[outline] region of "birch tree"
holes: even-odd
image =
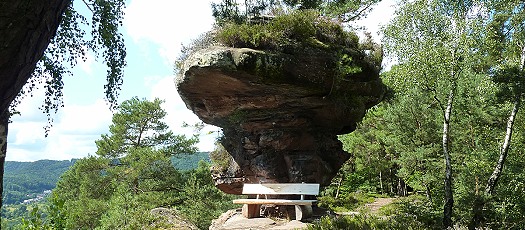
[[[397,16],[385,29],[385,42],[387,54],[396,58],[399,65],[399,70],[406,74],[400,76],[399,82],[403,82],[411,88],[415,87],[426,92],[441,109],[443,125],[441,130],[442,136],[441,141],[442,151],[445,167],[444,180],[443,228],[452,226],[453,207],[454,203],[453,192],[453,184],[452,153],[450,148],[451,132],[451,121],[456,94],[458,81],[463,75],[462,71],[466,68],[465,62],[467,47],[467,37],[464,31],[466,25],[463,17],[452,14],[437,1],[425,1],[404,1],[398,11]]]
[[[507,120],[504,137],[500,147],[498,160],[490,176],[487,181],[483,194],[476,199],[473,209],[473,217],[469,227],[472,229],[479,226],[484,225],[483,209],[485,205],[492,197],[502,173],[510,148],[515,121],[521,106],[525,91],[525,72],[524,68],[525,64],[525,3],[521,1],[480,1],[479,5],[484,7],[479,10],[480,14],[484,14],[486,20],[485,25],[485,29],[482,33],[485,38],[485,43],[483,49],[486,53],[487,57],[487,65],[488,73],[499,86],[498,96],[502,99],[512,104]]]

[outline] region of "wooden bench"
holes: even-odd
[[[280,205],[295,205],[296,220],[301,220],[312,215],[312,204],[318,200],[305,200],[305,195],[319,195],[319,184],[293,183],[284,183],[282,184],[244,184],[242,194],[251,196],[256,195],[255,198],[233,200],[233,203],[238,204],[243,204],[242,213],[247,218],[259,217],[261,205],[265,204]],[[268,195],[272,196],[287,195],[300,195],[300,199],[281,199],[275,198],[267,199]]]

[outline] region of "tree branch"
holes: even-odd
[[[369,9],[373,4],[374,6],[374,3],[370,3],[370,4],[361,9],[358,13],[348,19],[344,20],[344,22],[349,22],[354,20],[361,16],[363,13],[364,12]]]
[[[93,13],[95,13],[95,12],[91,6],[86,0],[82,0],[89,10]]]

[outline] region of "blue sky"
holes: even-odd
[[[124,84],[120,93],[119,102],[135,96],[150,99],[157,97],[166,100],[162,107],[168,112],[165,121],[176,134],[193,135],[193,130],[181,128],[182,122],[192,124],[200,121],[184,104],[177,93],[174,82],[173,62],[180,53],[181,44],[186,44],[202,33],[211,29],[213,21],[211,14],[210,0],[175,1],[171,0],[130,0],[127,4],[122,32],[125,38],[127,53],[127,66],[125,70]],[[66,160],[93,155],[96,150],[95,140],[99,139],[101,134],[106,133],[111,122],[112,113],[104,100],[105,66],[90,53],[86,62],[80,62],[73,70],[73,76],[64,79],[64,101],[65,107],[60,109],[58,113],[53,115],[54,119],[53,126],[47,138],[44,137],[44,127],[47,121],[45,115],[38,109],[43,103],[43,90],[34,91],[34,96],[25,98],[18,108],[22,115],[13,117],[9,128],[7,158],[8,161],[33,161],[43,159]],[[393,12],[392,4],[393,0],[387,0],[376,7],[368,19],[358,23],[367,27],[376,36],[379,25],[383,25],[390,19]],[[209,126],[202,132],[201,141],[198,146],[201,151],[213,151],[216,135],[207,133],[211,131],[218,131],[217,127]],[[75,4],[82,4],[81,0],[74,0]]]

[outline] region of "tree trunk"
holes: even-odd
[[[340,191],[341,184],[342,184],[343,177],[342,175],[339,179],[339,181],[337,185],[337,191],[336,189],[335,199],[337,199],[339,195]]]
[[[500,149],[500,155],[497,163],[492,173],[487,182],[484,193],[483,197],[477,196],[473,206],[473,216],[470,224],[469,225],[469,229],[474,229],[478,226],[484,222],[483,213],[483,209],[486,203],[488,198],[492,195],[502,172],[504,164],[506,160],[508,153],[512,136],[515,118],[521,106],[521,92],[518,93],[520,94],[516,95],[512,110],[507,122],[506,132],[505,136],[504,141]],[[522,71],[525,66],[525,46],[522,49],[520,67]]]
[[[443,152],[445,161],[445,177],[444,181],[445,201],[443,215],[443,224],[444,230],[452,226],[452,220],[451,220],[453,209],[452,211],[453,205],[452,178],[452,174],[451,159],[449,149],[449,138],[450,120],[455,93],[456,85],[454,81],[450,90],[449,94],[446,108],[444,112],[443,134],[442,141]]]
[[[429,186],[430,185],[424,184],[426,191],[426,196],[430,203],[432,203],[432,197],[431,190]]]
[[[7,111],[2,114],[0,114],[0,182],[3,182],[4,167],[5,162],[7,145],[8,127],[9,119],[9,115],[8,111]],[[0,204],[3,204],[3,183],[0,186]]]
[[[494,190],[501,175],[504,164],[507,157],[513,130],[514,121],[517,114],[519,110],[521,102],[520,101],[521,99],[517,98],[515,102],[511,113],[508,119],[505,138],[500,151],[500,155],[497,164],[494,169],[489,179],[485,188],[484,195],[482,196],[477,195],[473,205],[472,215],[473,215],[471,222],[469,225],[469,229],[474,229],[479,226],[483,225],[484,221],[483,213],[483,209],[488,200],[492,194]]]
[[[510,142],[512,137],[513,127],[515,118],[519,110],[521,103],[521,95],[516,95],[512,110],[507,122],[506,133],[503,143],[500,150],[500,156],[496,166],[486,185],[485,192],[488,195],[492,195],[494,189],[501,174],[508,152],[510,146]],[[520,62],[520,69],[523,70],[525,65],[525,47],[522,48]],[[518,77],[523,77],[522,75]],[[517,93],[520,94],[521,92]]]
[[[0,179],[3,179],[3,166],[6,154],[7,121],[9,118],[9,106],[21,90],[34,71],[36,64],[41,58],[51,40],[55,35],[64,11],[71,2],[71,0],[47,0],[43,1],[21,0],[2,0],[0,3],[0,110],[2,126],[0,131],[2,135],[1,142],[2,140],[0,158],[2,167],[1,172]],[[0,192],[4,192],[2,187]]]
[[[397,177],[395,175],[393,171],[392,173],[392,168],[390,168],[390,194],[394,194],[394,189],[395,185],[396,181],[395,183]]]
[[[382,177],[382,173],[380,170],[379,175],[380,189],[380,193],[383,194],[383,188],[384,190],[383,185]]]
[[[397,191],[398,195],[402,197],[405,197],[407,195],[405,182],[404,181],[403,179],[399,178],[398,180]]]
[[[512,111],[508,119],[504,141],[500,150],[500,154],[499,159],[495,168],[486,185],[485,192],[488,195],[492,195],[493,192],[498,180],[501,175],[502,170],[507,156],[512,136],[514,121],[520,107],[521,101],[518,97],[514,103]]]
[[[55,35],[63,13],[67,7],[71,2],[71,0],[50,0],[42,1],[20,0],[3,0],[0,4],[0,92],[0,114],[6,110],[32,74],[38,61],[39,61],[51,40]]]

